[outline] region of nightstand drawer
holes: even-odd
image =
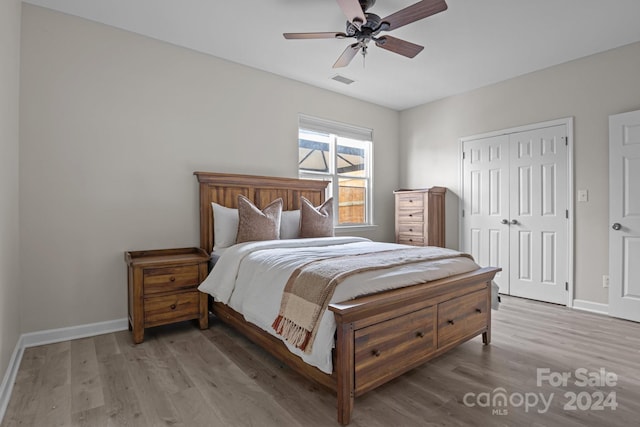
[[[156,268],[145,268],[143,282],[145,297],[150,294],[159,293],[191,288],[199,285],[199,276],[198,265],[183,266]]]
[[[196,318],[199,312],[199,300],[200,296],[198,291],[193,291],[163,296],[153,297],[145,299],[144,308],[144,323],[145,327],[150,327],[158,325]]]

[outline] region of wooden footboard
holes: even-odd
[[[355,398],[370,390],[375,388],[474,337],[483,333],[483,342],[489,345],[491,326],[491,281],[499,269],[493,268],[484,268],[472,272],[424,284],[373,295],[342,303],[330,305],[329,309],[334,312],[337,324],[336,364],[334,368],[337,382],[338,420],[342,425],[349,424]]]

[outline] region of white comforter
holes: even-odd
[[[241,243],[226,249],[205,281],[200,285],[199,289],[244,315],[245,319],[280,339],[271,326],[279,311],[283,291],[288,278],[296,268],[310,261],[336,255],[349,255],[387,250],[407,246],[388,243],[374,242],[367,239],[355,237],[335,237],[329,238],[278,240]],[[415,263],[395,268],[363,272],[350,277],[338,286],[330,302],[340,302],[362,295],[438,279],[474,270],[480,267],[468,257],[457,257],[424,263]],[[332,360],[331,353],[334,343],[335,321],[332,313],[327,311],[323,316],[311,353],[307,354],[285,342],[291,352],[298,355],[306,362],[327,373],[332,373]],[[458,253],[448,249],[433,247],[434,253]]]

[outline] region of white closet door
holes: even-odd
[[[610,187],[610,214],[609,265],[610,282],[609,295],[609,315],[640,322],[640,111],[615,115],[610,117],[609,183]]]
[[[567,139],[566,126],[562,125],[511,134],[509,138],[510,154],[510,264],[510,294],[533,299],[562,304],[567,304],[568,258],[568,210]]]
[[[463,205],[462,250],[471,254],[479,265],[502,267],[503,271],[498,273],[494,280],[499,285],[501,293],[509,294],[509,227],[508,223],[509,211],[509,141],[506,135],[469,141],[463,144],[464,157],[463,162]]]

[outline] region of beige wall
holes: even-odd
[[[398,156],[399,116],[397,112],[100,24],[24,4],[22,35],[20,192],[22,281],[24,298],[22,332],[28,332],[126,318],[126,279],[123,251],[130,250],[198,245],[198,210],[196,170],[288,176],[297,176],[297,121],[299,112],[374,129],[375,205],[377,227],[366,235],[381,240],[393,239],[393,191],[399,183]]]
[[[18,204],[19,200],[18,187],[19,125],[18,113],[19,97],[20,37],[20,18],[21,12],[19,0],[0,1],[0,382],[1,382],[20,334],[20,304],[19,263]]]
[[[602,287],[602,275],[608,274],[608,115],[640,109],[640,42],[509,80],[457,96],[447,98],[401,112],[401,185],[406,186],[418,186],[445,185],[459,195],[459,138],[492,131],[559,118],[574,116],[574,189],[589,189],[589,203],[576,203],[575,238],[575,298],[600,303],[608,303],[608,291]],[[457,199],[452,197],[447,208],[447,245],[458,247],[458,212]]]

